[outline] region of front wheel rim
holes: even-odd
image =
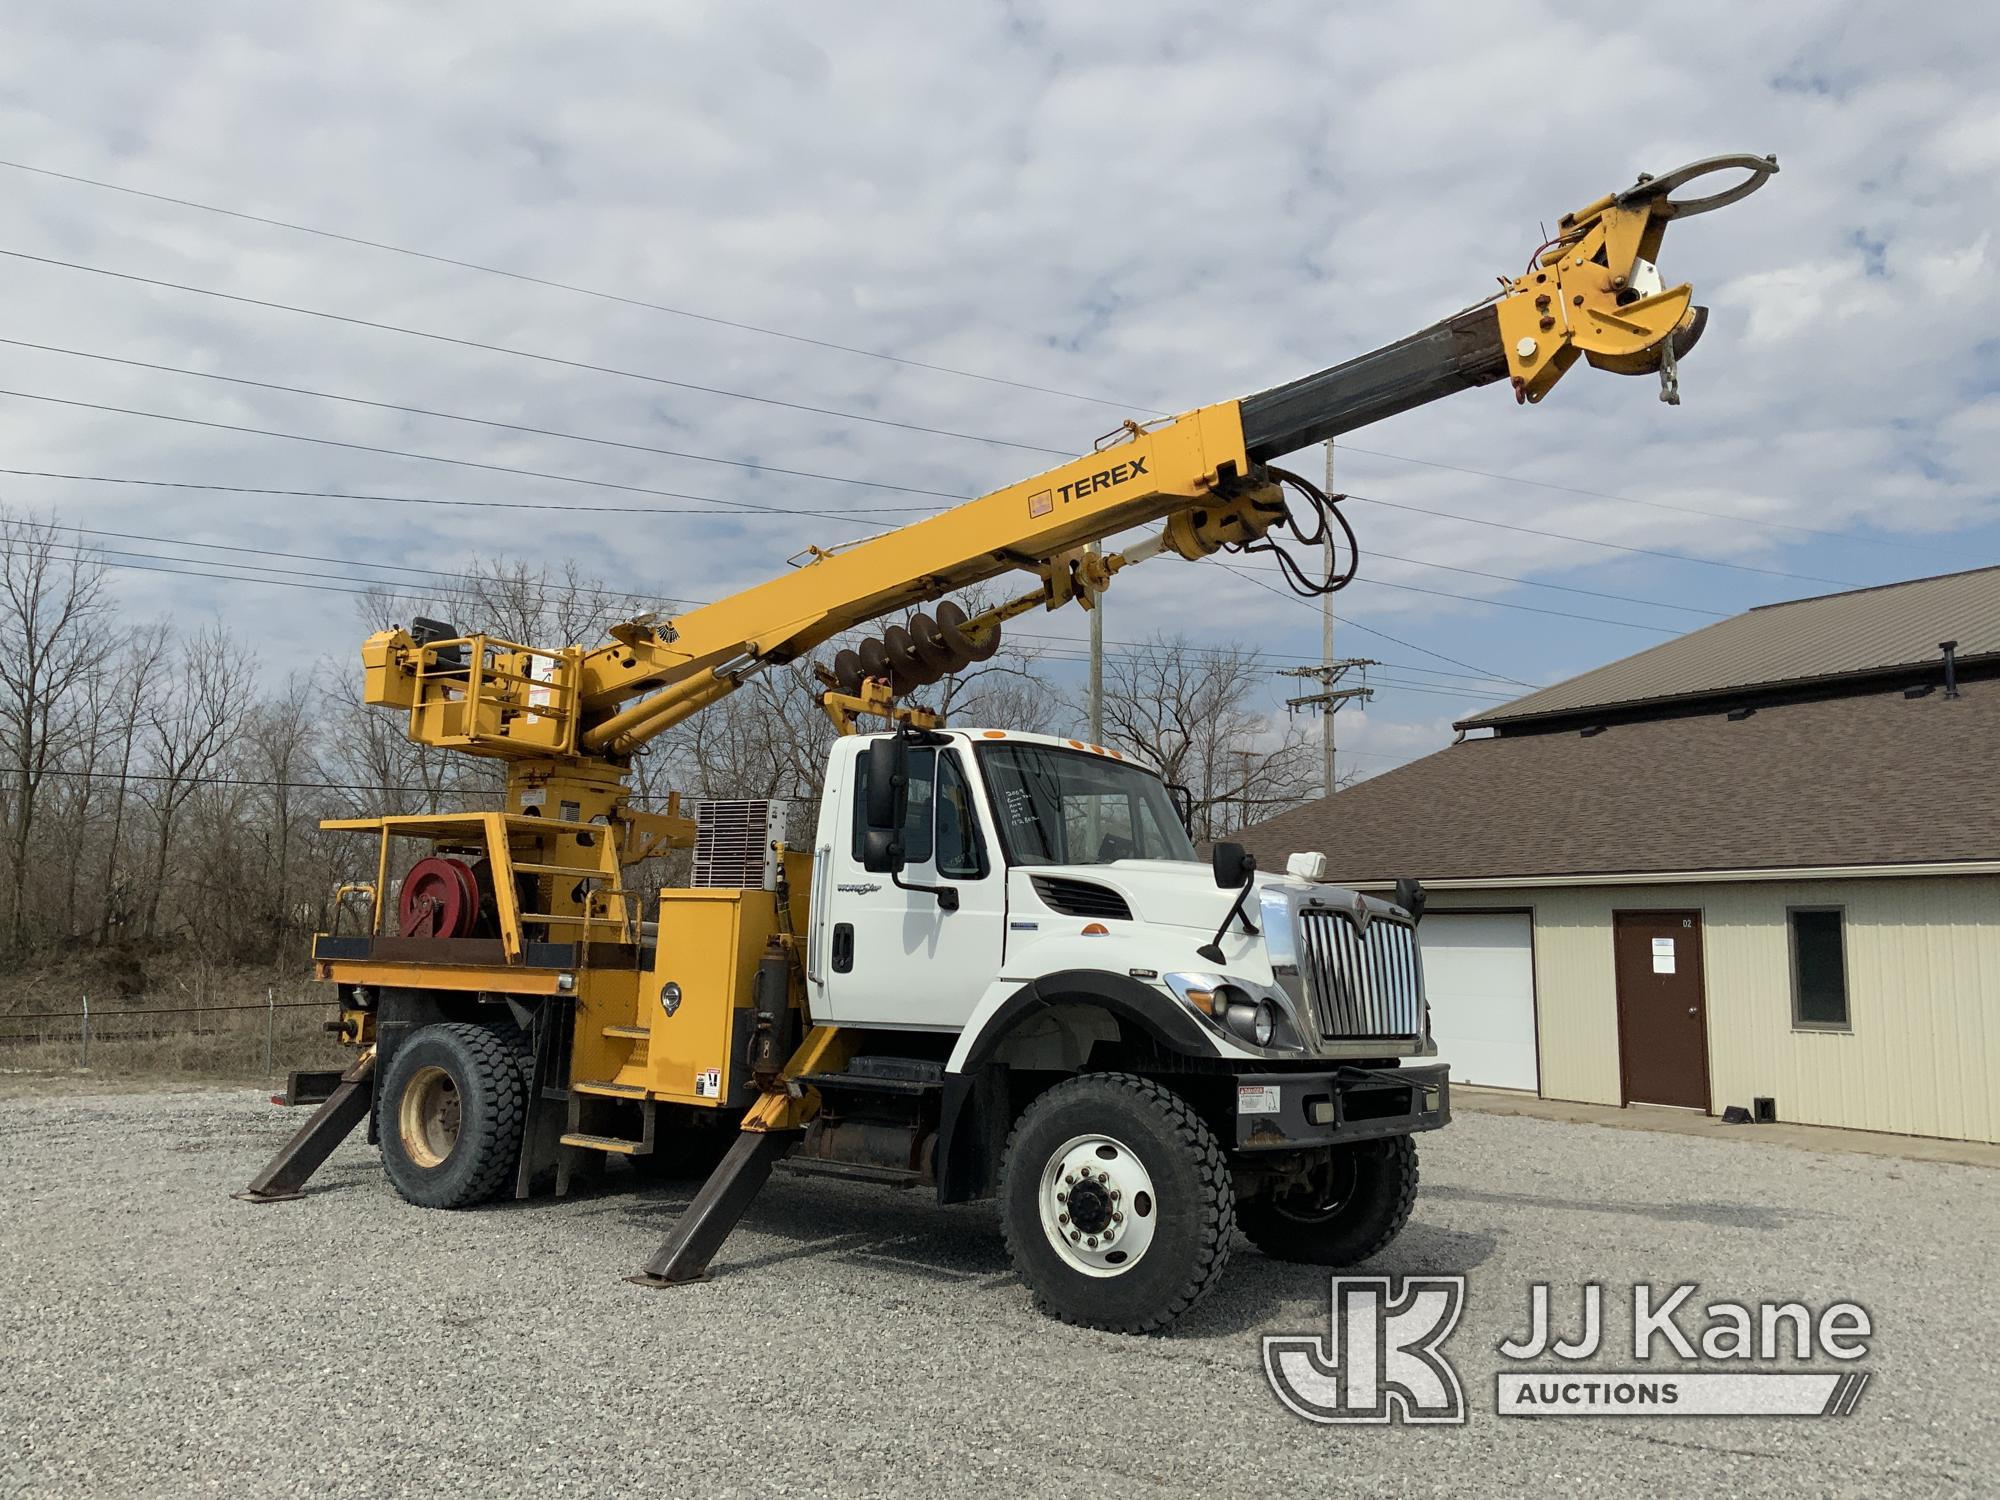
[[[1038,1203],[1044,1235],[1069,1267],[1088,1276],[1107,1278],[1127,1273],[1142,1259],[1154,1239],[1160,1210],[1153,1182],[1143,1163],[1122,1141],[1099,1133],[1073,1137],[1049,1156],[1038,1185]]]
[[[417,1167],[431,1169],[442,1165],[456,1147],[462,1119],[461,1097],[449,1072],[438,1066],[425,1066],[413,1074],[403,1089],[398,1110],[399,1136],[406,1155]]]

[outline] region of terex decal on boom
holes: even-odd
[[[1054,489],[1037,492],[1029,497],[1029,514],[1032,519],[1049,514],[1054,509],[1054,496],[1060,496],[1064,504],[1148,473],[1146,456],[1136,456],[1130,460],[1090,474]]]
[[[1056,492],[1065,503],[1120,484],[1147,473],[1145,456],[1136,456],[1130,460],[1093,473],[1070,483],[1057,487]]]

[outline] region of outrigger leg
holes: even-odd
[[[244,1190],[231,1196],[254,1204],[285,1201],[301,1197],[304,1184],[367,1114],[371,1100],[375,1050],[370,1046],[342,1076],[339,1085]]]
[[[704,1279],[710,1262],[770,1177],[777,1162],[795,1146],[820,1106],[819,1092],[801,1080],[809,1074],[843,1069],[856,1046],[852,1035],[832,1026],[813,1027],[780,1073],[769,1078],[766,1091],[744,1116],[741,1134],[677,1222],[658,1251],[641,1271],[625,1279],[633,1284],[655,1289]]]
[[[705,1279],[709,1263],[771,1175],[776,1164],[799,1139],[799,1131],[754,1131],[744,1130],[679,1219],[661,1247],[641,1271],[627,1278],[632,1284],[657,1288]]]

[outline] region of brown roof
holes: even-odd
[[[1252,828],[1240,836],[1266,869],[1279,869],[1293,851],[1324,851],[1335,879],[1354,883],[1412,875],[1426,879],[1816,867],[2000,859],[2000,679],[1966,684],[1961,698],[1906,698],[1898,691],[1765,707],[1735,723],[1719,712],[1614,725],[1594,735],[1565,731],[1472,739]]]
[[[1747,690],[1797,686],[1915,666],[1936,667],[1942,640],[1957,639],[1959,661],[1971,665],[2000,660],[2000,566],[1764,606],[1678,638],[1462,721],[1458,727],[1507,726],[1539,718],[1583,716],[1593,709],[1688,700]]]

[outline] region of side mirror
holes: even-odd
[[[1214,846],[1212,854],[1212,867],[1217,887],[1225,889],[1236,889],[1248,885],[1256,867],[1256,859],[1239,844],[1231,842],[1219,842]]]
[[[865,822],[870,831],[880,830],[899,835],[906,813],[908,778],[908,751],[902,736],[897,734],[876,739],[870,743],[867,753],[868,782],[866,795]]]
[[[1397,880],[1395,888],[1396,904],[1409,913],[1413,926],[1420,923],[1427,904],[1428,895],[1420,881],[1412,877],[1402,877]]]
[[[862,862],[864,869],[871,873],[898,874],[906,865],[906,855],[899,830],[870,827],[863,834]]]

